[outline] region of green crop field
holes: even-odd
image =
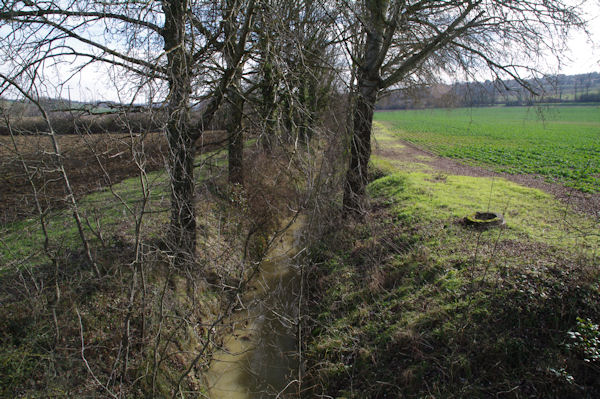
[[[443,156],[460,159],[467,163],[488,166],[495,170],[515,174],[521,173],[542,175],[549,180],[554,180],[586,192],[600,192],[600,105],[580,106],[520,107],[500,107],[393,111],[376,113],[375,120],[401,138]]]

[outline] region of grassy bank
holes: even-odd
[[[598,253],[600,231],[596,219],[571,212],[548,194],[498,178],[456,176],[419,164],[404,165],[402,158],[388,155],[391,148],[401,149],[401,144],[389,137],[379,137],[387,150],[375,157],[374,166],[379,177],[369,185],[373,208],[363,221],[350,222],[330,233],[321,246],[313,250],[316,272],[312,280],[315,308],[310,334],[307,344],[308,376],[314,393],[335,397],[358,398],[436,397],[453,398],[490,397],[597,397],[600,393],[600,369],[597,325],[600,321]],[[462,222],[463,217],[476,211],[488,209],[504,213],[506,226],[488,230],[473,229]]]

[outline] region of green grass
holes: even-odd
[[[314,250],[319,266],[316,279],[318,288],[311,339],[306,352],[315,385],[324,387],[314,393],[347,398],[415,397],[489,397],[512,389],[515,397],[534,391],[541,397],[592,397],[597,390],[598,372],[588,367],[582,353],[566,348],[578,317],[588,317],[598,323],[598,273],[593,256],[598,244],[598,228],[584,235],[560,222],[591,223],[582,216],[566,215],[562,206],[547,194],[500,179],[492,179],[419,172],[396,172],[370,183],[369,191],[379,210],[364,221],[346,224]],[[460,223],[460,218],[490,199],[490,191],[494,192],[490,205],[495,208],[509,202],[506,227],[484,231],[475,230]]]
[[[114,237],[117,232],[125,236],[132,236],[135,214],[131,214],[128,208],[138,213],[142,198],[139,178],[129,178],[113,186],[113,191],[121,197],[122,201],[116,198],[111,191],[105,190],[88,195],[79,201],[78,205],[82,218],[89,221],[84,228],[86,235],[94,245],[99,245],[99,239],[95,237],[90,226],[96,231],[99,226],[105,237]],[[2,243],[0,247],[0,258],[3,264],[0,273],[11,270],[15,266],[21,267],[26,266],[33,267],[43,262],[43,235],[38,218],[31,218],[26,220],[15,222],[2,227]],[[52,251],[76,251],[81,245],[77,228],[72,215],[68,210],[56,210],[48,213],[46,219],[50,247]],[[147,218],[156,223],[158,219],[167,222],[166,213],[159,210],[167,211],[169,202],[168,189],[165,172],[153,172],[148,175],[151,186],[151,194],[147,209],[151,209],[155,212]]]
[[[565,206],[548,194],[536,189],[524,187],[501,178],[488,178],[413,172],[409,173],[395,173],[373,182],[369,188],[372,195],[385,198],[393,207],[397,219],[409,224],[420,223],[440,223],[455,224],[464,217],[478,211],[493,211],[502,213],[507,224],[501,233],[503,239],[529,240],[566,249],[576,248],[590,252],[596,251],[600,244],[600,229],[596,220],[566,210]],[[379,165],[377,159],[374,164]]]
[[[376,113],[375,120],[394,132],[396,136],[443,156],[460,159],[470,163],[487,165],[498,171],[512,173],[537,174],[587,192],[600,192],[600,106],[554,106],[545,108],[505,107],[419,110],[384,112]]]

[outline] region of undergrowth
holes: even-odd
[[[288,175],[281,173],[283,161],[274,155],[266,159],[262,154],[253,154],[248,163],[247,188],[228,185],[225,172],[226,158],[222,152],[213,152],[197,157],[197,197],[198,248],[195,261],[183,267],[174,265],[168,252],[164,251],[169,204],[168,178],[164,170],[146,174],[150,194],[146,202],[140,233],[141,246],[136,258],[136,216],[141,215],[143,201],[139,178],[132,178],[82,198],[79,203],[93,255],[102,273],[100,277],[93,273],[83,253],[71,215],[60,208],[46,212],[49,243],[45,251],[39,221],[35,217],[1,226],[0,261],[0,397],[171,397],[176,392],[206,393],[202,373],[210,363],[211,352],[219,343],[221,322],[231,308],[231,301],[266,250],[269,238],[297,194]]]

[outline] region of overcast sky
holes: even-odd
[[[560,72],[566,74],[578,74],[592,72],[600,72],[600,1],[596,1],[589,4],[586,11],[590,20],[588,28],[594,43],[591,43],[588,37],[581,32],[571,34],[568,44],[570,51],[565,58],[569,58],[573,61],[567,61],[562,67]]]
[[[541,68],[542,72],[550,74],[560,73],[567,74],[582,74],[592,72],[600,72],[600,0],[588,3],[586,13],[590,22],[588,26],[590,35],[588,36],[582,32],[573,32],[567,43],[569,51],[561,55],[561,62],[560,69],[553,58],[548,58],[548,65]],[[74,77],[62,90],[60,96],[64,98],[70,96],[72,100],[95,101],[103,100],[118,101],[129,101],[129,96],[125,93],[121,93],[121,98],[117,94],[118,90],[115,86],[115,76],[108,76],[106,67],[99,65],[92,65],[86,69],[82,76]],[[146,100],[142,97],[138,97],[135,102],[139,103]]]

